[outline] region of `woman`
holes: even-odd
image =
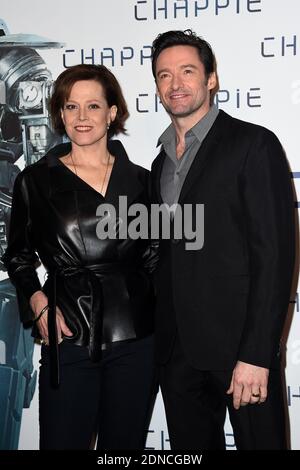
[[[94,435],[98,434],[98,449],[143,449],[153,390],[153,291],[149,275],[155,263],[155,254],[147,240],[116,237],[99,239],[96,234],[98,205],[108,203],[118,208],[119,196],[127,196],[127,205],[135,203],[148,204],[147,189],[148,171],[130,162],[121,143],[109,139],[119,132],[125,132],[124,124],[128,116],[126,104],[119,85],[113,74],[104,66],[79,65],[66,69],[56,80],[50,106],[54,128],[61,134],[66,133],[71,142],[56,147],[36,163],[23,170],[17,178],[14,189],[9,242],[3,260],[17,291],[22,321],[34,321],[34,335],[42,340],[39,392],[40,408],[40,449],[89,449]],[[42,288],[35,270],[38,260],[36,251],[48,274],[46,284]],[[119,213],[116,235],[123,220]]]

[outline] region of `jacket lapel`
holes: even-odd
[[[163,149],[161,151],[154,161],[151,173],[152,173],[152,191],[153,199],[154,199],[156,203],[162,204],[163,202],[161,195],[161,190],[160,183],[163,166],[166,156],[166,155]]]
[[[190,168],[187,175],[185,180],[180,194],[178,203],[182,203],[190,190],[199,180],[206,166],[212,158],[216,158],[216,149],[219,144],[221,138],[222,132],[222,123],[224,114],[221,110],[212,127],[206,137],[202,143]]]
[[[70,152],[71,148],[71,143],[64,143],[66,144],[61,144],[50,150],[46,157],[47,162],[49,170],[50,185],[51,195],[53,195],[57,192],[74,191],[86,190],[86,184],[62,163],[59,159]]]
[[[108,144],[108,148],[111,154],[115,156],[115,160],[109,183],[105,197],[105,202],[109,203],[117,207],[119,203],[119,196],[126,196],[128,206],[135,200],[141,192],[145,190],[146,178],[144,182],[138,178],[137,167],[131,163],[121,142],[116,140],[111,140]]]
[[[111,154],[115,156],[115,160],[111,174],[105,198],[77,176],[62,163],[58,159],[70,152],[71,148],[71,144],[62,144],[49,151],[47,157],[47,161],[49,169],[49,173],[51,193],[71,191],[85,191],[89,190],[93,192],[95,196],[99,195],[99,201],[106,202],[117,206],[119,202],[119,195],[127,196],[128,200],[128,204],[133,201],[144,188],[143,184],[137,177],[134,165],[130,162],[123,146],[118,140],[108,141],[108,147]]]

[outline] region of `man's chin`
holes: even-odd
[[[171,115],[170,116],[178,118],[182,118],[190,116],[192,113],[193,115],[193,110],[189,110],[191,109],[187,110],[170,110],[167,112]]]
[[[165,108],[165,109],[170,116],[172,119],[172,117],[177,118],[184,118],[189,117],[193,115],[197,115],[199,110],[203,109],[204,110],[203,104],[202,102],[199,106],[193,107],[178,107],[174,109],[175,108]]]

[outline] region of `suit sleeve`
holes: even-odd
[[[246,233],[249,257],[250,275],[250,289],[247,308],[247,315],[239,350],[239,360],[263,367],[270,368],[275,357],[279,357],[280,338],[288,307],[294,264],[295,229],[294,224],[295,210],[290,171],[282,147],[274,134],[263,129],[261,133],[249,152],[245,166],[242,187]]]
[[[39,260],[34,248],[32,232],[32,223],[30,215],[30,209],[28,192],[23,171],[17,176],[14,187],[12,205],[11,216],[7,249],[2,258],[2,260],[6,268],[11,281],[16,289],[20,315],[22,321],[27,322],[33,319],[33,313],[29,304],[30,297],[37,291],[42,289],[36,271],[36,266]]]

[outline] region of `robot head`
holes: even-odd
[[[52,130],[48,109],[48,102],[52,88],[52,76],[43,59],[36,50],[42,48],[52,48],[63,47],[62,43],[53,42],[35,35],[23,34],[10,35],[4,21],[0,19],[0,158],[14,162],[24,153],[25,159],[25,164],[33,163],[43,156],[50,148],[61,140]]]
[[[5,251],[7,242],[7,230],[9,226],[11,205],[11,196],[16,175],[20,170],[15,163],[24,153],[25,165],[33,163],[41,158],[52,147],[63,140],[53,132],[48,111],[48,102],[52,88],[52,76],[44,61],[36,49],[57,48],[64,45],[35,35],[23,34],[10,34],[4,21],[0,19],[0,255]],[[0,261],[0,270],[3,265]]]

